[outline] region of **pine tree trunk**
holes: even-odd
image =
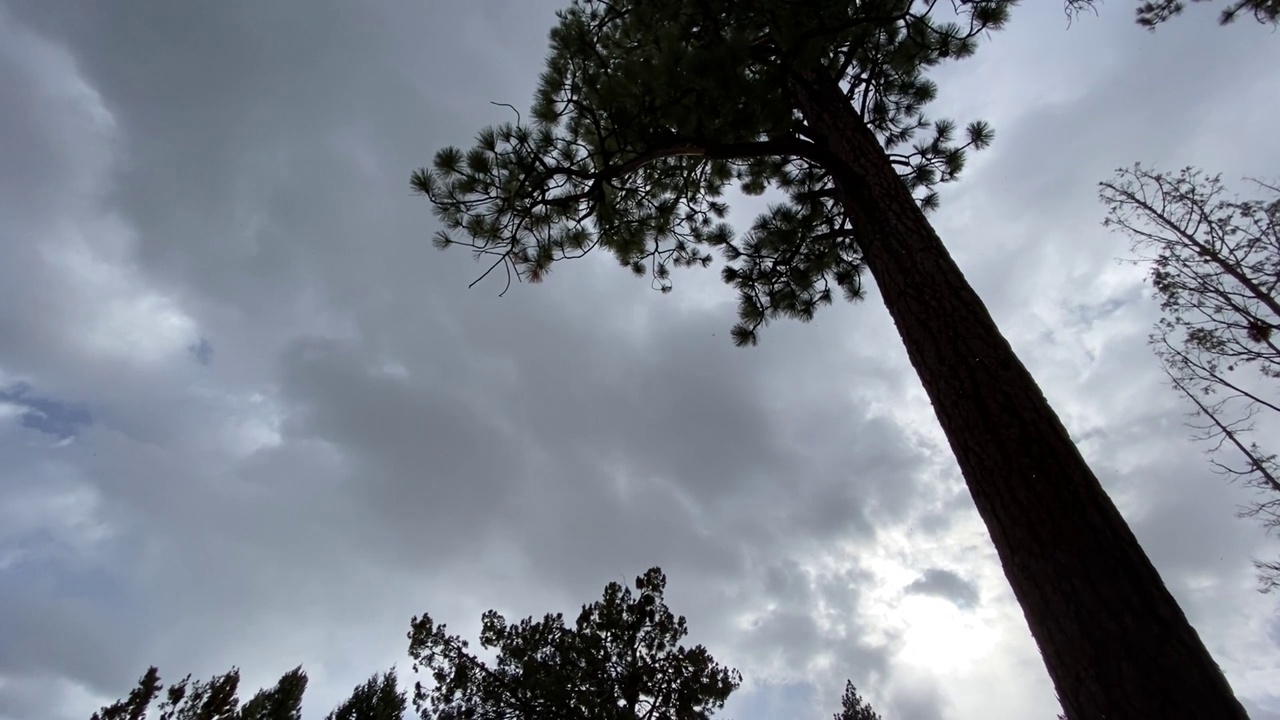
[[[836,82],[822,73],[801,73],[794,88],[798,110],[833,159],[838,189],[861,244],[864,258],[929,397],[1038,646],[1068,717],[1072,720],[1170,719],[1223,720],[1247,717],[1223,675],[1043,395],[889,163],[877,139],[854,112]]]

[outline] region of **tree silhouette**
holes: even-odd
[[[740,674],[717,664],[705,647],[680,644],[687,633],[685,618],[673,615],[663,600],[666,578],[657,567],[636,578],[635,593],[617,583],[608,584],[600,601],[584,606],[573,627],[565,626],[563,615],[549,614],[539,621],[529,618],[509,625],[496,611],[485,612],[481,622],[480,647],[496,652],[496,660],[488,665],[466,650],[469,644],[426,615],[412,619],[410,652],[416,670],[427,671],[434,683],[416,685],[414,704],[424,716],[479,720],[559,718],[565,720],[707,720],[740,684]]]
[[[575,623],[568,627],[559,613],[509,624],[494,610],[483,614],[479,645],[496,656],[488,664],[467,650],[470,644],[427,615],[412,618],[409,635],[413,672],[425,671],[431,682],[414,684],[414,706],[426,720],[709,720],[741,684],[739,672],[719,665],[704,646],[681,644],[688,632],[685,618],[675,616],[665,603],[666,576],[656,567],[637,577],[634,590],[609,582],[600,600],[584,606]],[[241,707],[236,697],[240,675],[237,669],[200,683],[187,677],[169,688],[160,709],[160,720],[299,720],[308,676],[297,667]],[[408,702],[394,669],[371,677],[326,716],[326,720],[402,720]],[[128,697],[95,713],[91,720],[143,720],[163,687],[156,667],[151,667]],[[837,720],[880,720],[849,685]]]
[[[870,272],[925,388],[1069,717],[1245,717],[1222,674],[1059,420],[924,215],[938,203],[937,187],[958,177],[967,153],[991,143],[992,129],[978,121],[965,127],[925,114],[938,89],[926,72],[948,60],[972,55],[982,34],[1003,27],[1013,3],[1006,0],[812,0],[737,0],[579,0],[559,13],[530,117],[482,130],[471,149],[443,148],[411,184],[431,201],[444,228],[435,238],[439,248],[465,246],[508,280],[542,281],[556,263],[600,248],[665,292],[672,288],[673,269],[709,266],[719,254],[722,278],[739,294],[739,321],[731,334],[738,345],[756,344],[761,327],[776,318],[810,319],[839,292],[852,301],[863,297],[863,271]],[[766,211],[742,234],[725,223],[729,187],[770,199]]]
[[[237,668],[205,681],[192,681],[190,675],[167,688],[157,709],[159,720],[301,720],[303,699],[308,683],[307,674],[299,667],[284,674],[274,686],[261,690],[241,706],[237,694],[240,677]],[[327,716],[327,720],[401,720],[406,703],[405,693],[397,688],[395,673],[392,671],[372,678],[356,688],[352,695]],[[92,715],[90,720],[146,720],[150,709],[163,690],[157,668],[152,666],[127,698],[105,707]]]
[[[1260,24],[1276,25],[1280,20],[1280,0],[1232,0],[1219,12],[1218,23],[1224,26],[1233,23],[1243,15],[1250,15]],[[1141,0],[1136,7],[1135,20],[1137,24],[1153,31],[1160,25],[1170,20],[1183,12],[1186,6],[1185,0]],[[1086,10],[1097,11],[1097,0],[1065,0],[1065,8],[1069,18],[1073,18]],[[1205,0],[1191,0],[1196,3]]]
[[[1168,174],[1139,166],[1118,170],[1114,179],[1100,184],[1100,196],[1109,211],[1104,224],[1129,237],[1140,261],[1150,265],[1149,277],[1163,313],[1149,341],[1163,364],[1171,385],[1191,403],[1193,436],[1206,443],[1214,471],[1255,491],[1255,499],[1241,509],[1241,515],[1260,519],[1267,531],[1280,530],[1280,468],[1275,453],[1252,440],[1257,420],[1280,421],[1280,352],[1275,331],[1280,327],[1280,184],[1251,181],[1263,198],[1250,200],[1228,199],[1220,175],[1208,176],[1192,167]],[[1280,561],[1255,561],[1263,591],[1280,588]]]
[[[833,720],[883,720],[859,694],[851,681],[847,681],[842,698],[841,711],[833,715]]]

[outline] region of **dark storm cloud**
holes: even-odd
[[[139,261],[181,280],[185,289],[256,312],[278,312],[269,300],[288,299],[299,283],[321,286],[339,301],[406,277],[405,271],[388,277],[386,269],[400,267],[415,277],[434,266],[404,252],[427,249],[424,204],[413,203],[422,213],[407,212],[407,171],[429,158],[440,138],[466,143],[475,129],[473,118],[491,115],[487,101],[518,91],[527,95],[528,78],[515,74],[508,87],[475,88],[455,80],[458,67],[493,63],[494,50],[467,43],[526,16],[549,26],[550,15],[531,6],[493,26],[439,3],[395,2],[372,8],[333,2],[310,4],[303,14],[279,4],[233,2],[185,8],[165,2],[140,2],[123,14],[103,4],[75,7],[13,2],[16,16],[72,45],[83,70],[122,126],[130,159],[112,190],[118,205],[139,228]],[[541,46],[540,31],[510,49]],[[422,49],[447,44],[447,55]]]
[[[922,576],[907,586],[905,593],[933,596],[948,600],[963,609],[971,608],[979,603],[979,595],[977,589],[970,583],[955,573],[941,568],[930,568],[924,572]]]
[[[187,348],[192,357],[197,363],[207,366],[212,362],[214,353],[213,347],[206,338],[200,338],[199,342],[192,345]]]
[[[598,281],[590,267],[562,272],[550,292],[520,288],[519,300],[497,301],[492,287],[463,292],[477,265],[429,250],[427,208],[404,193],[404,176],[441,142],[465,142],[479,124],[497,119],[487,101],[526,95],[532,74],[483,91],[446,82],[456,68],[419,56],[420,44],[459,35],[455,20],[479,35],[516,25],[536,53],[541,44],[517,15],[457,18],[405,5],[352,14],[339,5],[314,6],[304,17],[251,3],[208,6],[192,17],[167,3],[144,4],[127,16],[99,7],[71,14],[44,4],[13,3],[15,16],[68,48],[118,125],[120,163],[106,199],[126,217],[135,236],[131,257],[147,278],[165,285],[199,327],[179,348],[219,347],[208,381],[263,392],[280,417],[279,441],[236,461],[212,455],[195,428],[216,415],[235,425],[247,420],[209,398],[174,402],[152,391],[150,413],[109,403],[100,433],[72,452],[94,485],[104,483],[134,542],[150,547],[154,563],[140,582],[175,586],[154,620],[170,627],[154,658],[210,672],[261,642],[228,620],[235,616],[283,617],[291,598],[311,587],[315,606],[349,616],[348,598],[335,590],[352,564],[427,577],[453,563],[489,562],[561,582],[581,601],[597,592],[602,578],[662,563],[677,583],[739,585],[747,556],[767,564],[799,544],[870,533],[869,514],[901,515],[913,490],[912,463],[890,420],[861,418],[854,405],[826,400],[827,424],[785,407],[788,397],[818,394],[831,363],[786,357],[785,348],[799,337],[821,359],[815,337],[780,328],[759,353],[734,351],[725,337],[732,310],[681,317],[636,283],[619,298],[612,267]],[[70,674],[107,693],[136,673],[123,656],[110,679]],[[875,476],[864,488],[849,482],[850,453]],[[818,451],[813,440],[847,433],[866,440]],[[453,45],[457,62],[488,63],[489,52]],[[712,633],[717,610],[688,603]],[[616,308],[642,302],[645,309],[629,323]],[[803,658],[814,635],[787,642]],[[881,374],[874,356],[854,371]],[[788,364],[780,373],[761,363],[771,357]],[[658,340],[648,331],[658,320],[668,327]],[[550,13],[520,10],[546,24]]]

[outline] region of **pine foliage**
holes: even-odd
[[[657,567],[636,578],[635,592],[617,583],[608,584],[600,601],[584,606],[575,623],[567,627],[561,614],[548,614],[537,622],[532,617],[510,624],[494,610],[483,615],[479,646],[497,656],[490,664],[468,651],[469,643],[426,616],[413,618],[410,651],[415,670],[427,673],[432,682],[415,686],[414,705],[424,717],[477,720],[556,718],[568,720],[705,720],[718,711],[742,680],[736,671],[719,665],[704,646],[680,643],[687,634],[686,618],[674,616],[664,601],[666,578]]]
[[[1224,25],[1230,24],[1243,15],[1251,15],[1258,23],[1275,25],[1280,19],[1280,0],[1234,0],[1219,12],[1219,24]],[[1159,25],[1182,13],[1186,6],[1184,0],[1144,0],[1136,10],[1138,24],[1153,30]],[[1198,2],[1203,0],[1192,0]]]
[[[146,720],[150,718],[161,720],[301,720],[303,699],[309,681],[301,666],[284,674],[274,686],[261,690],[242,705],[238,697],[240,674],[237,668],[203,681],[193,681],[190,675],[164,689],[157,668],[151,667],[126,698],[103,708],[91,716],[91,720]],[[356,688],[352,695],[327,716],[325,720],[401,720],[407,702],[406,693],[398,689],[395,674],[393,670],[372,678]],[[154,715],[148,714],[155,702],[162,697]]]
[[[965,166],[966,152],[990,144],[994,131],[980,120],[965,126],[926,114],[939,89],[927,73],[946,60],[971,56],[982,33],[1003,27],[1013,0],[815,0],[744,0],[728,4],[701,0],[575,0],[550,33],[550,53],[528,118],[509,106],[515,120],[481,130],[472,148],[444,147],[430,166],[413,174],[411,185],[430,200],[444,227],[434,241],[440,249],[462,244],[491,263],[483,276],[500,269],[511,280],[541,281],[558,260],[580,257],[600,246],[663,292],[671,291],[673,269],[708,266],[720,255],[722,279],[738,291],[740,321],[732,333],[737,344],[755,344],[759,326],[779,316],[809,320],[839,292],[852,301],[863,296],[859,242],[834,195],[832,162],[800,116],[789,88],[796,70],[817,67],[840,79],[848,102],[876,135],[923,209],[939,205],[938,186],[956,179]],[[743,231],[727,224],[729,189],[770,198],[768,209]]]
[[[852,682],[848,680],[843,694],[841,711],[833,715],[833,720],[884,720],[881,716],[860,696]]]

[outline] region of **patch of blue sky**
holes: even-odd
[[[18,421],[22,427],[51,436],[59,441],[71,440],[93,423],[93,417],[86,407],[36,393],[28,383],[17,383],[0,389],[0,405],[7,405],[18,417]]]

